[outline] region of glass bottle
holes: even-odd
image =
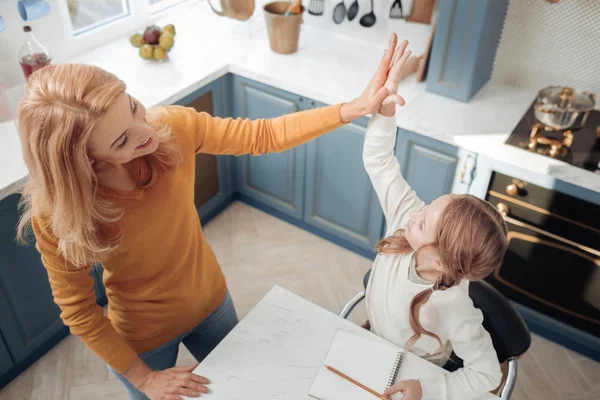
[[[27,38],[19,50],[18,59],[26,79],[34,72],[51,63],[51,57],[49,51],[40,43],[36,39],[33,34],[30,26],[25,26],[23,29]]]

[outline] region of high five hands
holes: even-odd
[[[397,93],[403,67],[410,56],[411,52],[407,50],[408,41],[404,40],[397,46],[398,38],[394,32],[390,37],[388,48],[385,51],[377,70],[369,82],[361,95],[352,101],[343,105],[340,111],[342,122],[349,122],[356,118],[369,114],[374,114],[378,112],[386,116],[394,116],[396,104],[402,106],[405,104],[404,99]]]

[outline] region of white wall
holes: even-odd
[[[314,27],[325,30],[332,35],[341,35],[357,41],[376,43],[382,46],[386,45],[390,34],[396,31],[401,41],[404,37],[411,39],[411,48],[415,54],[423,53],[431,31],[431,25],[415,23],[408,23],[404,20],[389,19],[390,10],[393,0],[384,1],[374,0],[374,11],[376,18],[376,24],[368,29],[359,24],[360,18],[371,10],[370,0],[358,0],[359,8],[358,13],[354,20],[349,22],[346,17],[340,24],[333,23],[333,11],[335,7],[341,0],[324,0],[324,13],[320,16],[312,16],[308,11],[312,0],[302,0],[305,10],[303,18],[305,27]],[[256,9],[252,19],[264,20],[263,9],[264,5],[275,0],[255,0]],[[409,15],[413,0],[402,0],[404,15]],[[343,0],[347,10],[355,0]],[[211,0],[215,3],[219,0]]]
[[[371,43],[376,42],[381,42],[382,46],[386,44],[386,40],[392,32],[396,32],[401,40],[403,37],[403,33],[411,37],[418,36],[424,37],[424,42],[428,39],[431,26],[429,25],[414,23],[407,23],[405,20],[389,19],[390,10],[393,0],[382,1],[374,0],[374,11],[376,18],[376,24],[368,29],[359,24],[360,18],[371,10],[371,4],[370,0],[359,0],[359,9],[356,18],[352,21],[348,21],[347,18],[340,24],[333,23],[333,11],[335,7],[341,0],[324,0],[325,6],[325,11],[323,15],[319,16],[313,16],[308,13],[308,10],[311,0],[302,0],[306,10],[304,20],[307,25],[329,30],[333,34],[339,34],[351,37],[356,40],[366,41]],[[412,4],[412,0],[402,0],[404,15],[408,15]],[[347,10],[355,0],[343,0]]]
[[[5,32],[0,32],[0,48],[1,72],[3,75],[6,89],[16,86],[24,84],[25,80],[17,59],[17,54],[25,38],[23,31],[23,26],[28,25],[32,27],[32,30],[37,39],[50,51],[53,62],[57,63],[66,61],[67,52],[64,43],[64,33],[57,7],[57,0],[48,0],[52,11],[48,15],[37,20],[26,22],[22,20],[18,12],[16,0],[0,0],[0,13],[3,17],[5,22],[6,28]]]

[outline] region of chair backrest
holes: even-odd
[[[474,281],[469,283],[469,294],[475,306],[482,311],[484,318],[483,325],[490,335],[500,362],[520,355],[527,351],[531,343],[531,337],[529,329],[521,316],[512,304],[497,290],[488,283],[484,281]]]

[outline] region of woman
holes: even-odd
[[[194,397],[207,392],[208,379],[191,373],[195,367],[174,368],[179,344],[183,343],[198,361],[202,360],[237,323],[237,317],[221,270],[210,247],[204,238],[193,200],[195,155],[199,153],[240,155],[278,152],[292,148],[364,115],[376,112],[382,104],[403,103],[402,99],[388,92],[383,86],[392,65],[397,38],[392,34],[389,45],[374,76],[361,96],[347,103],[293,114],[268,120],[219,119],[189,108],[171,106],[148,111],[125,91],[125,84],[115,76],[96,67],[84,65],[55,65],[44,68],[31,76],[18,112],[18,123],[29,179],[23,191],[25,211],[19,227],[20,237],[31,222],[56,302],[62,310],[61,318],[109,367],[125,385],[132,399],[179,399],[181,395]],[[96,303],[89,268],[96,262],[103,263],[105,284],[109,304],[107,317]]]

